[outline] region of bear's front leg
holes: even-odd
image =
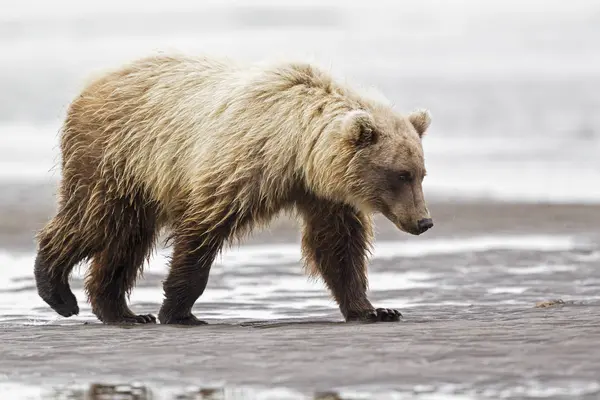
[[[158,316],[160,324],[196,325],[207,324],[193,315],[191,311],[196,300],[201,296],[205,289],[208,281],[211,266],[223,243],[223,239],[219,237],[212,237],[207,241],[205,235],[200,235],[196,238],[191,240],[183,236],[175,238],[173,254],[168,275],[163,284],[165,297]]]
[[[323,200],[312,199],[304,204],[299,204],[298,209],[304,220],[302,239],[302,252],[311,275],[320,275],[332,293],[346,321],[399,321],[401,314],[397,310],[380,308],[375,309],[367,298],[367,254],[372,238],[372,222],[367,216],[346,205],[336,204]]]

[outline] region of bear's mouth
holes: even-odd
[[[395,222],[396,227],[400,230],[407,233],[417,236],[422,234],[423,232],[415,228],[410,229],[408,228],[400,222],[396,223]]]
[[[404,224],[390,211],[388,207],[382,207],[381,213],[401,231],[407,233],[417,236],[423,233],[414,226],[411,229]]]

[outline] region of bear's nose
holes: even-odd
[[[417,225],[418,227],[419,233],[423,233],[433,227],[433,220],[430,218],[425,218],[427,219],[422,219],[418,221]]]

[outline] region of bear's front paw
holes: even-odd
[[[156,323],[156,319],[153,315],[149,314],[143,315],[138,315],[133,314],[129,315],[112,316],[108,318],[103,318],[102,320],[105,324],[112,325],[123,325],[146,324],[152,324]]]
[[[147,315],[136,315],[131,318],[131,317],[126,318],[126,319],[133,320],[133,322],[140,324],[156,323],[156,317],[150,314],[145,314]]]
[[[203,325],[207,325],[207,322],[200,320],[192,314],[186,316],[178,317],[166,317],[163,315],[159,314],[159,320],[161,324],[182,325],[192,326]]]
[[[402,315],[398,310],[392,309],[380,308],[372,310],[367,310],[360,312],[349,313],[347,320],[348,321],[379,322],[394,322],[399,321]]]

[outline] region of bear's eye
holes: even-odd
[[[410,173],[408,172],[401,172],[398,174],[398,178],[400,181],[407,182],[411,181],[412,177]]]

